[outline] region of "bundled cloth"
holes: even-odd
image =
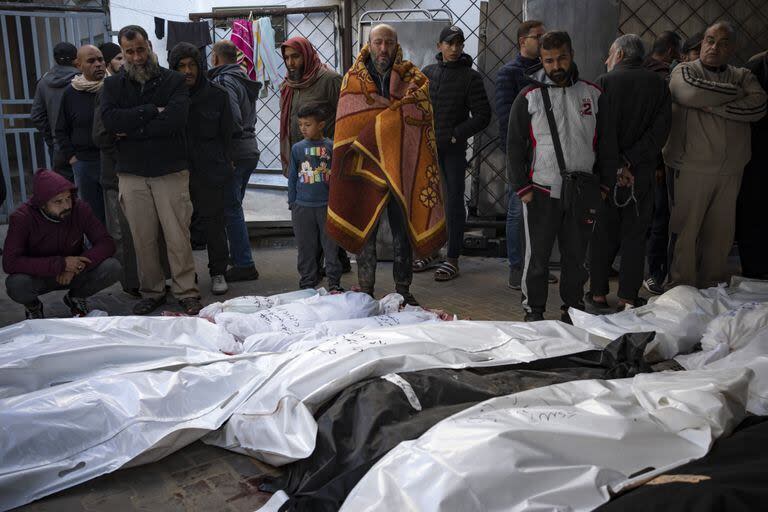
[[[390,81],[390,99],[380,96],[366,66],[370,51],[366,45],[344,79],[338,104],[327,221],[326,228],[329,235],[350,252],[359,253],[374,229],[383,209],[392,197],[404,212],[414,253],[420,256],[431,254],[445,243],[445,222],[439,170],[437,160],[433,117],[427,78],[411,62],[403,60],[402,49],[398,47]]]

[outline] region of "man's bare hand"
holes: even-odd
[[[81,272],[85,269],[86,265],[91,263],[91,260],[86,257],[80,256],[70,256],[65,258],[65,272],[72,272],[73,274],[77,274]]]
[[[634,176],[630,171],[628,167],[622,167],[617,175],[617,184],[621,187],[628,187],[634,185]]]
[[[70,284],[73,279],[75,275],[75,273],[66,271],[56,276],[56,280],[59,285],[65,286]]]
[[[527,193],[520,198],[523,203],[527,204],[531,202],[533,198],[533,192],[531,191]]]
[[[160,113],[164,112],[165,108],[166,107],[157,107],[158,113]]]
[[[73,165],[78,161],[76,156],[72,156],[69,160],[69,164],[72,165]]]

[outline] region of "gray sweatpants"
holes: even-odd
[[[300,276],[299,288],[313,288],[319,283],[319,272],[318,263],[321,247],[325,257],[325,265],[329,288],[339,286],[342,273],[342,269],[338,254],[338,245],[325,233],[325,226],[327,215],[327,206],[317,207],[311,207],[294,204],[292,211],[292,222],[298,250],[297,268]]]
[[[119,280],[121,273],[121,266],[116,258],[108,258],[92,269],[75,276],[69,285],[61,285],[57,283],[55,277],[42,277],[23,274],[10,274],[6,280],[7,295],[16,302],[28,306],[32,306],[36,304],[38,297],[53,291],[68,289],[71,296],[77,298],[87,298],[110,286]]]
[[[714,175],[698,173],[694,171],[670,169],[674,173],[673,186],[669,191],[671,212],[670,227],[671,260],[669,278],[669,286],[687,285],[699,288],[705,288],[729,281],[727,260],[734,241],[735,231],[736,204],[742,177],[741,171],[730,175]]]

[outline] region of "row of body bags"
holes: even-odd
[[[194,318],[132,317],[26,321],[0,331],[0,509],[11,508],[115,470],[156,460],[205,435],[204,441],[281,465],[308,457],[315,448],[317,425],[314,416],[320,406],[345,388],[369,378],[433,368],[478,368],[517,364],[604,348],[610,340],[628,332],[656,330],[655,352],[700,343],[706,325],[695,342],[695,322],[686,320],[692,313],[704,325],[746,304],[768,301],[768,283],[735,282],[730,288],[703,290],[683,289],[682,296],[663,296],[664,314],[653,314],[653,306],[646,306],[634,329],[628,320],[606,325],[597,317],[581,317],[594,323],[590,326],[569,326],[553,321],[526,324],[511,322],[438,322],[435,314],[422,310],[404,311],[411,316],[399,320],[393,297],[379,302],[356,294],[326,295],[306,291],[266,298],[251,298],[217,305],[206,313],[209,320]],[[722,433],[743,410],[741,391],[757,381],[748,370],[736,376],[728,368],[698,370],[724,382],[694,392],[682,385],[681,395],[699,394],[713,404],[706,417],[710,439],[706,443],[704,434],[688,435],[692,422],[682,419],[674,435],[702,447]],[[600,471],[591,470],[585,474],[576,472],[571,486],[608,489]],[[594,384],[619,401],[635,395],[612,381],[589,381]],[[527,391],[554,392],[568,402],[578,399],[578,387],[548,387]],[[680,400],[667,409],[674,411],[688,407],[680,419],[705,413]],[[335,322],[379,318],[368,324],[353,323],[346,329]],[[542,446],[536,449],[547,453],[554,465],[559,454]],[[760,389],[750,389],[750,398],[764,396]],[[593,402],[597,410],[616,407]],[[469,441],[458,451],[472,452]],[[677,387],[661,379],[659,385]],[[425,434],[441,427],[450,417]]]

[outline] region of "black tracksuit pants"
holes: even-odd
[[[587,248],[594,224],[588,224],[563,211],[560,199],[552,199],[547,192],[534,187],[532,201],[523,205],[523,212],[525,243],[524,263],[521,289],[523,308],[528,312],[545,313],[548,291],[549,261],[555,240],[558,240],[561,258],[560,295],[564,306],[584,310],[583,297],[587,274],[584,264]]]
[[[654,183],[654,209],[647,246],[647,256],[649,276],[654,278],[657,284],[662,285],[667,276],[669,267],[669,224],[670,218],[669,191],[669,183],[674,180],[673,170],[666,168],[664,180]]]
[[[644,184],[642,190],[638,190],[636,182],[635,196],[638,202],[631,201],[627,206],[617,207],[614,201],[612,190],[605,201],[591,241],[590,250],[590,290],[593,295],[604,296],[609,293],[609,276],[612,263],[620,250],[621,258],[618,297],[634,303],[643,281],[646,249],[646,235],[653,218],[654,206],[654,193],[651,183]],[[618,188],[618,200],[623,203],[628,196],[629,188]]]
[[[227,198],[232,194],[227,193],[232,186],[230,182],[220,183],[214,183],[191,172],[190,177],[190,194],[193,208],[199,219],[202,235],[207,247],[209,261],[208,265],[211,276],[224,275],[227,268],[229,253],[224,212]]]

